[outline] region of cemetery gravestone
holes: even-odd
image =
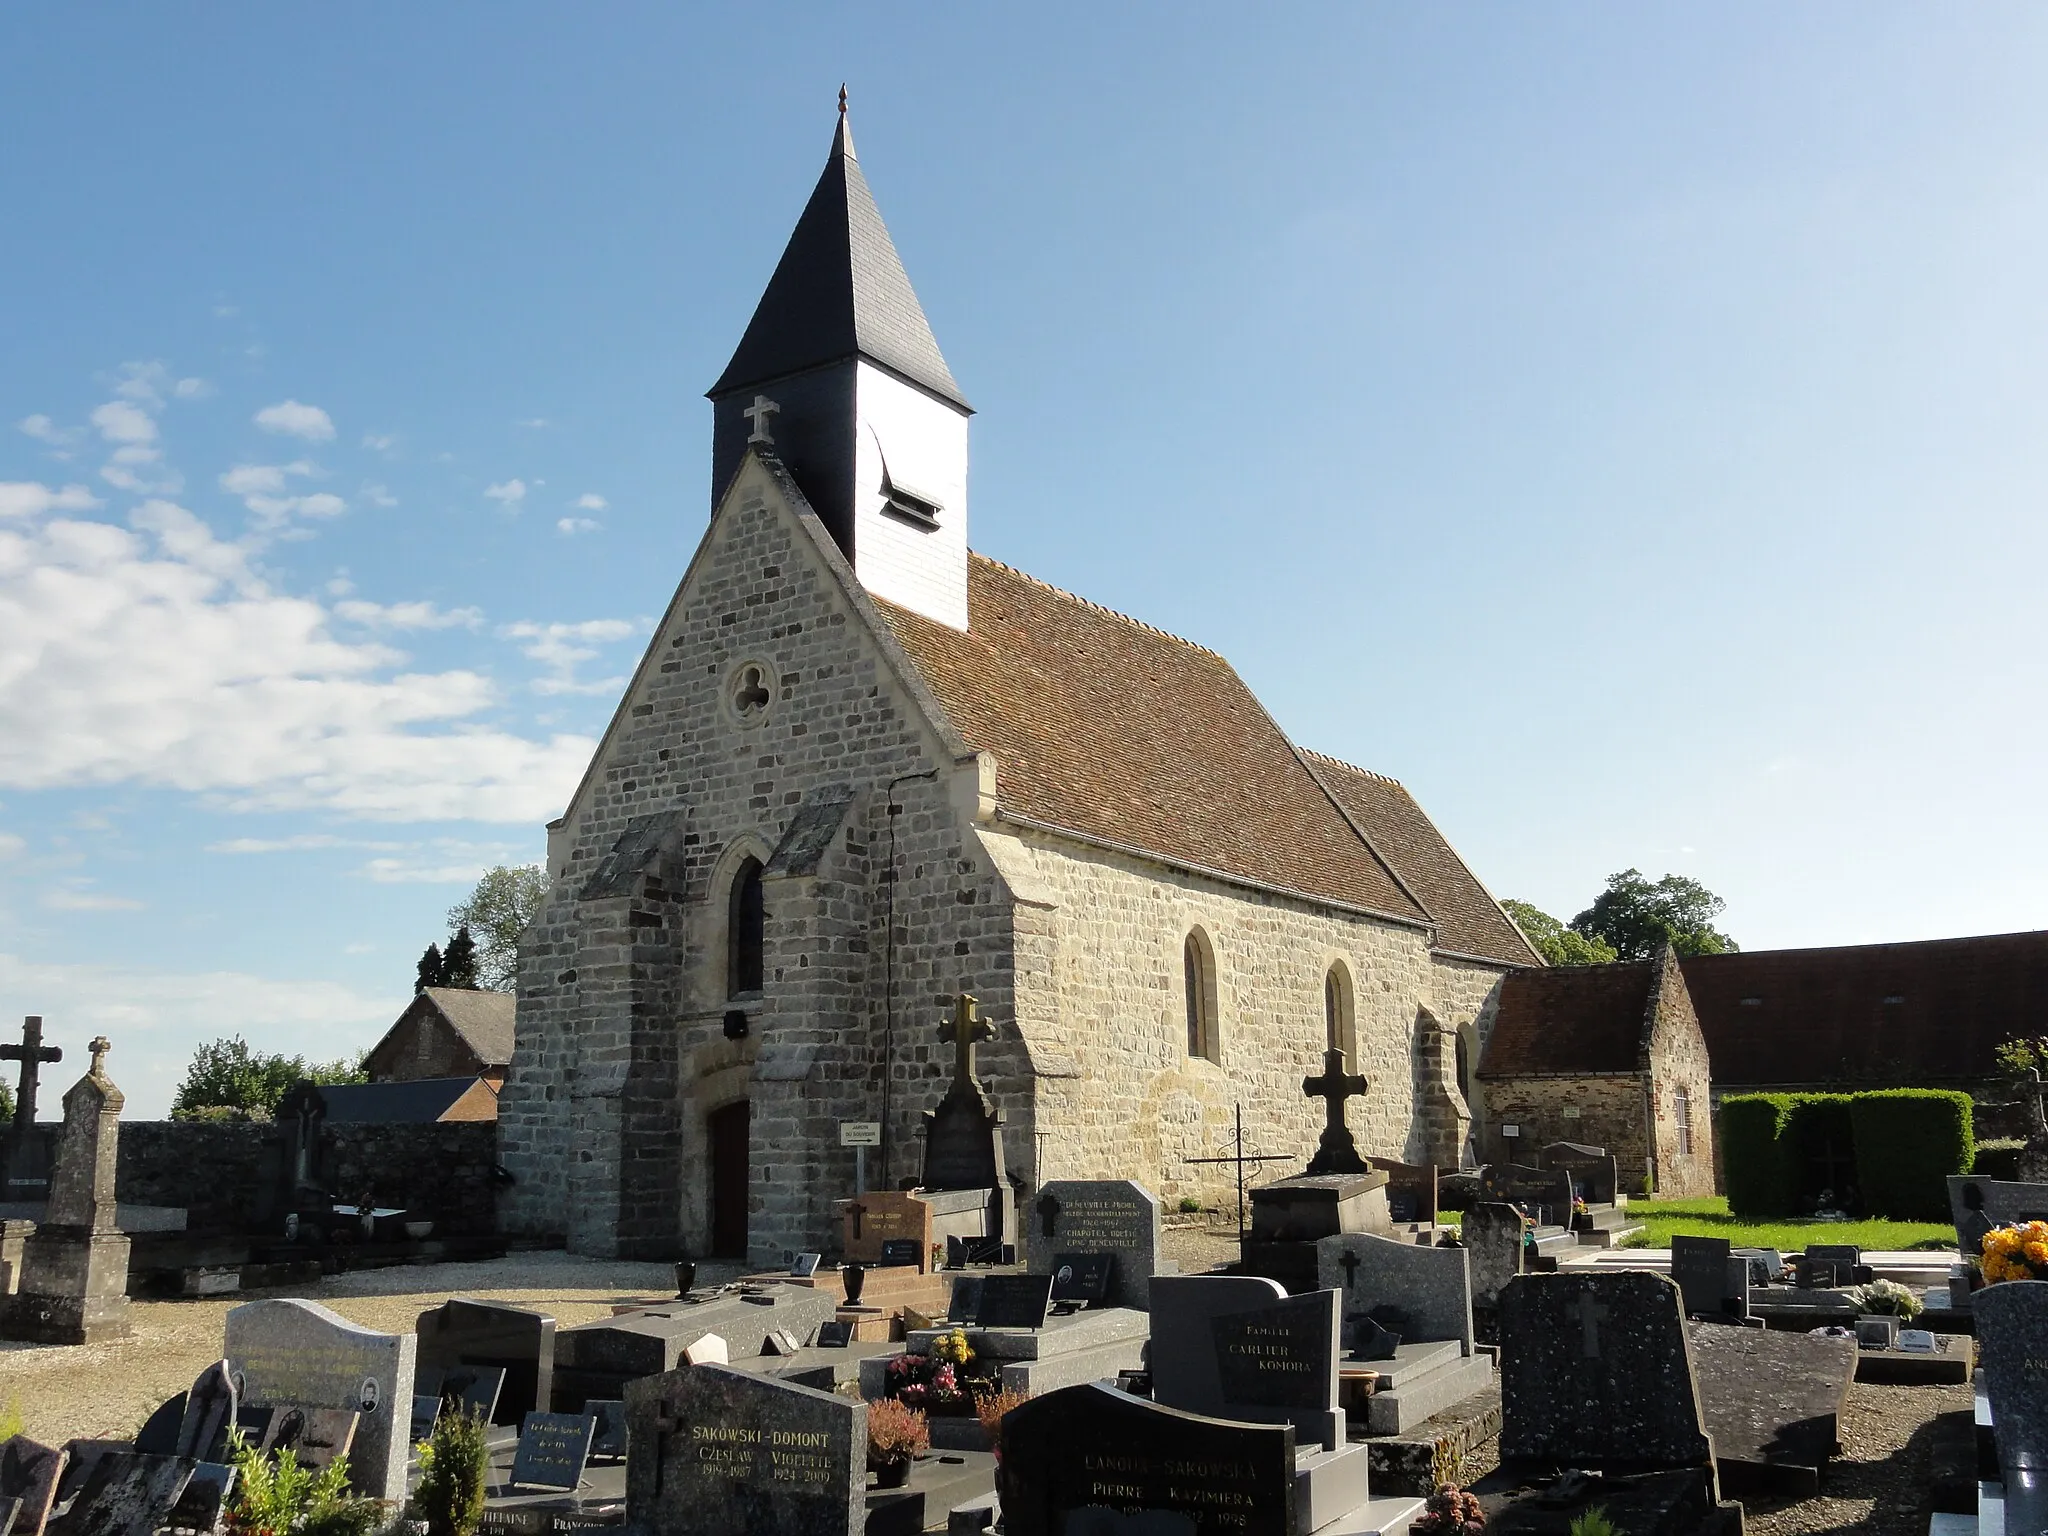
[[[1677,1287],[1662,1275],[1638,1271],[1518,1276],[1503,1288],[1499,1309],[1503,1418],[1500,1441],[1501,1463],[1522,1470],[1568,1467],[1626,1472],[1707,1465],[1711,1458]]]
[[[2002,1469],[2031,1473],[2048,1472],[2048,1283],[2037,1281],[2007,1281],[1989,1285],[1973,1293],[1972,1300],[1979,1354]]]
[[[2020,1181],[2000,1181],[1952,1174],[1947,1181],[1952,1214],[1963,1256],[1980,1253],[1983,1234],[1992,1229],[2038,1219],[2048,1219],[2048,1184]]]
[[[499,1404],[506,1373],[500,1366],[460,1365],[441,1371],[428,1372],[416,1378],[415,1391],[432,1390],[445,1403],[470,1416],[479,1417],[487,1424],[500,1422]]]
[[[489,1365],[505,1372],[491,1421],[508,1425],[522,1424],[525,1414],[551,1406],[555,1326],[554,1318],[520,1307],[465,1298],[455,1298],[418,1315],[417,1369],[422,1372]]]
[[[885,1267],[915,1266],[922,1270],[929,1261],[929,1245],[914,1238],[885,1238],[881,1244],[880,1264]]]
[[[1051,1297],[1054,1302],[1072,1302],[1084,1305],[1099,1305],[1106,1299],[1114,1275],[1114,1256],[1107,1254],[1072,1255],[1065,1254],[1055,1257],[1053,1268]]]
[[[198,1464],[190,1458],[150,1456],[128,1451],[112,1451],[101,1456],[90,1470],[65,1514],[51,1517],[44,1528],[48,1536],[132,1536],[153,1532],[166,1523]]]
[[[0,1444],[0,1498],[19,1500],[15,1521],[16,1532],[31,1536],[43,1530],[67,1457],[65,1450],[44,1446],[21,1434]]]
[[[1344,1442],[1344,1418],[1338,1403],[1338,1294],[1328,1289],[1293,1298],[1276,1281],[1260,1276],[1171,1276],[1155,1281],[1150,1353],[1154,1401],[1166,1406],[1219,1418],[1292,1423],[1299,1444],[1333,1449]]]
[[[579,1487],[592,1449],[596,1420],[588,1414],[573,1415],[533,1411],[525,1416],[515,1452],[511,1480],[516,1486],[573,1490]]]
[[[1052,1276],[1046,1275],[990,1274],[982,1277],[974,1325],[980,1328],[1043,1328],[1050,1299]]]
[[[1521,1213],[1510,1204],[1486,1201],[1465,1212],[1460,1234],[1469,1258],[1472,1303],[1490,1308],[1496,1306],[1502,1288],[1523,1270],[1525,1221]]]
[[[1852,1339],[1694,1324],[1687,1329],[1702,1409],[1724,1492],[1812,1497],[1819,1493],[1820,1470],[1833,1453],[1839,1437],[1839,1421],[1857,1365],[1857,1345]]]
[[[1536,1169],[1513,1164],[1492,1164],[1481,1171],[1481,1194],[1487,1200],[1521,1206],[1540,1224],[1565,1224],[1571,1219],[1571,1174],[1565,1169]]]
[[[1388,1304],[1400,1309],[1408,1324],[1402,1335],[1410,1341],[1457,1340],[1469,1355],[1475,1340],[1472,1312],[1471,1256],[1468,1249],[1428,1247],[1367,1234],[1348,1234],[1324,1239],[1317,1245],[1318,1277],[1321,1286],[1339,1293],[1347,1320]]]
[[[1028,1268],[1035,1274],[1050,1274],[1059,1255],[1090,1253],[1114,1255],[1114,1263],[1107,1303],[1146,1309],[1151,1279],[1159,1270],[1161,1221],[1159,1200],[1134,1180],[1088,1181],[1054,1180],[1043,1185],[1026,1218]]]
[[[1234,1423],[1150,1403],[1097,1382],[1036,1396],[1005,1415],[1002,1428],[1004,1536],[1059,1536],[1096,1530],[1183,1536],[1295,1536],[1295,1440],[1293,1426]]]
[[[711,1364],[629,1382],[625,1395],[630,1447],[627,1463],[627,1524],[645,1531],[689,1531],[711,1536],[832,1536],[861,1531],[865,1521],[866,1405],[831,1394]]]
[[[228,1464],[202,1461],[194,1469],[165,1523],[169,1530],[212,1534],[219,1528],[236,1476],[236,1469]]]
[[[1539,1160],[1544,1170],[1565,1170],[1580,1195],[1590,1204],[1615,1204],[1619,1190],[1617,1160],[1603,1148],[1561,1141],[1546,1146],[1539,1151]]]
[[[1384,1157],[1369,1156],[1364,1159],[1370,1168],[1387,1174],[1386,1196],[1389,1218],[1396,1223],[1434,1224],[1439,1216],[1438,1169],[1435,1164],[1415,1165]]]
[[[1843,1286],[1865,1283],[1872,1279],[1872,1274],[1862,1261],[1862,1251],[1859,1246],[1842,1244],[1808,1244],[1804,1256],[1806,1261],[1818,1271],[1833,1271],[1833,1284]],[[1829,1283],[1816,1276],[1816,1283],[1824,1284]]]
[[[624,1401],[598,1399],[585,1402],[584,1411],[595,1421],[590,1453],[590,1457],[611,1460],[623,1459],[627,1453],[627,1427]]]
[[[406,1444],[398,1415],[409,1415],[413,1393],[416,1340],[413,1334],[389,1334],[359,1327],[314,1302],[277,1299],[245,1303],[226,1314],[226,1358],[240,1398],[255,1405],[300,1405],[361,1415],[349,1451],[351,1487],[369,1496],[396,1501],[405,1497]]]
[[[947,1312],[946,1321],[959,1324],[975,1324],[979,1312],[982,1286],[984,1277],[976,1275],[961,1275],[954,1278]]]
[[[225,1460],[228,1435],[235,1423],[238,1404],[235,1389],[225,1360],[207,1368],[197,1379],[187,1395],[172,1454],[190,1457],[203,1462],[218,1463]]]
[[[1747,1316],[1748,1261],[1732,1257],[1728,1239],[1673,1236],[1671,1251],[1671,1276],[1680,1288],[1684,1309],[1689,1316],[1712,1318]]]
[[[48,1344],[87,1344],[128,1337],[131,1331],[126,1290],[130,1243],[116,1224],[115,1186],[120,1114],[125,1096],[103,1072],[109,1042],[103,1036],[93,1040],[91,1069],[64,1096],[64,1117],[50,1179],[44,1217],[25,1241],[17,1294],[0,1299],[6,1337]]]
[[[355,1410],[284,1406],[273,1410],[258,1449],[279,1455],[289,1453],[300,1467],[317,1472],[351,1454],[363,1415]]]

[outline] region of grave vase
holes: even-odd
[[[868,1470],[875,1476],[877,1489],[894,1489],[903,1487],[908,1481],[912,1464],[910,1456],[899,1455],[883,1458],[870,1454],[868,1461]]]

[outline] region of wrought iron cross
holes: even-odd
[[[15,1136],[22,1138],[22,1128],[32,1126],[35,1118],[40,1064],[62,1061],[62,1049],[42,1046],[42,1017],[28,1015],[24,1020],[21,1043],[0,1046],[0,1059],[20,1062],[19,1084],[16,1100]]]

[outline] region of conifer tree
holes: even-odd
[[[438,945],[430,943],[418,962],[416,978],[415,995],[421,994],[428,987],[445,985],[446,963]]]
[[[476,990],[477,984],[477,947],[468,928],[465,924],[459,928],[442,955],[441,986]]]

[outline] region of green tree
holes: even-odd
[[[454,988],[478,989],[478,954],[476,945],[468,927],[461,925],[443,952],[441,985]]]
[[[1529,903],[1508,898],[1502,905],[1530,943],[1551,966],[1570,966],[1609,963],[1617,959],[1614,949],[1602,939],[1582,934]]]
[[[4,1082],[0,1082],[0,1123],[11,1123],[15,1115],[15,1097],[12,1087]]]
[[[550,882],[543,866],[535,865],[493,867],[481,877],[468,899],[449,910],[448,921],[458,940],[465,927],[474,937],[476,957],[475,980],[468,984],[495,991],[516,991],[518,939],[547,896]]]
[[[1653,959],[1668,942],[1681,957],[1734,952],[1740,948],[1732,938],[1710,926],[1727,903],[1694,879],[1669,873],[1654,883],[1633,868],[1610,876],[1606,888],[1590,907],[1573,918],[1570,927],[1579,934],[1606,942],[1621,960]]]
[[[444,985],[446,970],[444,958],[438,945],[430,942],[417,964],[415,991],[416,996],[429,987]]]
[[[353,1058],[309,1065],[302,1057],[253,1052],[245,1040],[237,1036],[200,1045],[172,1102],[172,1119],[222,1119],[221,1111],[229,1111],[246,1118],[270,1118],[281,1100],[298,1082],[339,1083],[366,1081],[363,1051]]]

